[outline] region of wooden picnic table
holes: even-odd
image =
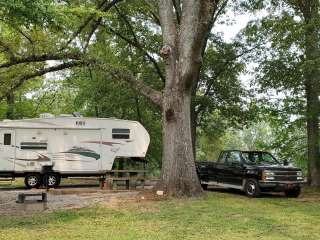
[[[135,189],[137,184],[137,180],[141,182],[142,186],[144,186],[147,171],[145,170],[134,170],[132,169],[128,170],[123,169],[119,170],[111,170],[107,171],[105,177],[100,180],[100,188],[105,189],[113,189],[118,187],[118,183],[121,182],[125,182],[126,189]]]

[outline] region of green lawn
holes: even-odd
[[[191,200],[170,200],[158,202],[123,203],[122,207],[112,208],[94,206],[79,210],[71,210],[28,216],[0,216],[0,239],[12,239],[16,240],[37,239],[79,239],[191,239],[270,239],[274,240],[279,239],[319,239],[320,233],[320,195],[311,195],[297,199],[291,199],[272,197],[265,197],[257,199],[249,199],[242,195],[233,193],[209,192],[206,198]]]

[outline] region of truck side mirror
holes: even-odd
[[[286,158],[283,162],[283,163],[284,166],[288,166],[289,164],[289,162]]]

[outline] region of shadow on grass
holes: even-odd
[[[226,193],[231,194],[235,196],[237,195],[240,196],[247,197],[243,191],[236,189],[221,188],[217,188],[213,187],[215,188],[208,188],[207,191],[211,192],[215,192]],[[276,193],[270,192],[262,192],[259,198],[263,198],[278,199],[287,199],[287,198],[283,193],[279,192],[274,192]]]

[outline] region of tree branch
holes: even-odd
[[[176,15],[176,18],[179,25],[181,21],[182,12],[181,9],[181,4],[180,0],[172,0]]]
[[[162,33],[164,41],[164,45],[167,45],[171,47],[174,47],[176,42],[176,26],[174,21],[173,6],[172,0],[160,0],[159,3],[160,20],[162,29]]]
[[[206,97],[208,96],[211,90],[214,83],[213,79],[219,79],[217,78],[227,70],[226,66],[231,62],[236,60],[241,57],[260,47],[260,45],[256,45],[255,47],[248,49],[238,54],[231,58],[227,59],[226,60],[223,64],[223,65],[218,72],[215,73],[214,76],[208,85],[205,92],[204,92],[203,96]],[[200,105],[195,111],[196,119],[201,112],[205,110],[205,105],[204,107],[201,103]]]
[[[184,13],[182,20],[181,18],[180,34],[179,38],[184,40],[179,41],[179,59],[187,59],[184,61],[179,63],[179,68],[180,78],[177,84],[182,88],[186,90],[192,89],[198,80],[199,76],[197,76],[201,69],[202,57],[203,50],[206,46],[206,42],[208,34],[210,31],[209,27],[212,19],[212,16],[216,9],[216,5],[213,4],[214,0],[203,0],[199,1],[195,0],[184,0],[182,8]]]
[[[155,69],[157,73],[161,79],[164,84],[165,82],[165,78],[156,60],[143,48],[138,39],[135,33],[134,28],[130,22],[124,14],[122,14],[120,10],[115,6],[115,8],[118,14],[124,21],[128,27],[134,40],[134,44],[133,46],[137,48],[141,51],[143,52],[143,53],[149,60],[154,66]],[[119,33],[114,32],[116,31],[112,31],[124,40],[131,45],[132,45],[133,41],[127,42],[128,38],[122,37],[124,36]]]
[[[162,105],[162,94],[160,91],[156,90],[151,87],[147,85],[142,81],[127,73],[121,69],[116,69],[111,66],[107,65],[104,63],[97,62],[93,60],[93,61],[90,62],[91,65],[97,67],[101,70],[101,69],[109,73],[111,76],[120,81],[124,81],[130,84],[131,87],[154,103],[155,104],[161,107]]]
[[[161,92],[154,89],[148,86],[142,81],[135,78],[134,77],[119,70],[109,70],[111,69],[107,70],[113,77],[121,81],[125,81],[131,85],[131,87],[141,94],[148,98],[150,100],[155,104],[161,107],[162,105],[162,96]]]
[[[34,43],[34,42],[30,36],[29,36],[25,33],[18,27],[17,26],[13,26],[11,25],[15,30],[23,36],[23,37],[29,41],[29,43],[33,45]]]
[[[66,48],[78,35],[82,32],[91,21],[95,18],[95,14],[92,14],[84,20],[84,22],[78,27],[77,31],[74,32],[71,37],[64,45],[60,50],[62,50]],[[97,10],[102,10],[100,11],[105,12],[109,10],[119,2],[124,0],[112,0],[111,2],[107,3],[107,0],[105,0],[98,6]]]
[[[2,46],[5,51],[9,56],[10,60],[16,59],[15,58],[15,57],[14,53],[10,47],[4,42],[0,40],[0,46]]]
[[[22,58],[15,58],[15,57],[8,62],[1,64],[0,65],[0,69],[3,68],[7,68],[12,66],[21,64],[26,63],[39,62],[43,62],[49,60],[58,60],[69,59],[78,60],[80,59],[80,55],[78,54],[67,53],[64,53],[60,54],[51,54],[33,55]]]
[[[64,63],[54,66],[42,69],[35,72],[29,73],[17,79],[17,81],[9,91],[2,95],[0,95],[0,100],[2,100],[6,97],[12,92],[17,90],[20,87],[28,80],[36,77],[41,76],[45,74],[50,72],[54,72],[77,66],[80,66],[86,63],[82,62],[83,61],[71,61],[73,62],[68,62]]]
[[[102,19],[102,17],[99,18],[99,19],[92,24],[91,31],[89,33],[85,43],[84,50],[85,52],[88,47],[90,43],[90,41],[94,33],[97,29],[101,23]]]
[[[216,9],[213,14],[212,17],[210,24],[210,31],[211,29],[216,21],[217,21],[217,19],[225,8],[226,8],[227,5],[229,0],[224,0],[221,5],[219,9],[218,6],[218,4],[219,0],[217,0],[215,4],[217,5],[215,7]]]
[[[155,8],[149,1],[151,0],[144,0],[144,2],[147,6],[148,4],[149,10],[149,11],[156,24],[160,26],[161,25],[159,17],[152,9]]]
[[[159,0],[159,11],[161,26],[163,41],[163,46],[160,52],[166,64],[165,72],[166,78],[166,84],[165,84],[167,88],[172,88],[177,80],[175,76],[176,76],[176,72],[177,62],[179,51],[177,47],[177,27],[175,21],[175,17],[173,11],[173,5],[172,0]]]
[[[165,82],[165,77],[164,77],[159,65],[158,64],[156,60],[143,48],[139,42],[137,42],[133,41],[128,38],[124,36],[120,33],[116,31],[112,28],[111,27],[107,27],[110,33],[111,33],[119,37],[125,41],[129,44],[141,51],[149,60],[153,65],[154,66],[157,73],[162,81]]]

